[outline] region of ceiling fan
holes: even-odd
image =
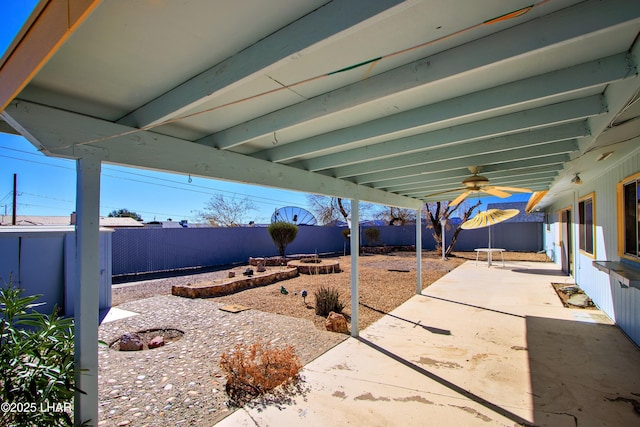
[[[481,167],[479,166],[467,167],[473,175],[462,181],[463,187],[436,193],[426,195],[425,197],[428,197],[463,190],[465,191],[450,203],[450,206],[456,206],[474,192],[483,192],[496,197],[505,198],[511,196],[510,192],[532,193],[532,190],[526,188],[495,186],[489,185],[489,179],[483,176],[479,175]]]

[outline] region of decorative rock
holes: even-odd
[[[148,342],[148,348],[151,349],[160,347],[165,345],[164,337],[162,336],[156,336]]]
[[[336,313],[332,311],[329,314],[325,323],[325,327],[327,331],[349,334],[349,331],[346,319],[343,314]]]
[[[234,271],[230,271],[228,274],[228,278],[233,278],[235,277],[235,273]]]
[[[581,307],[588,307],[590,302],[590,300],[588,296],[584,294],[573,294],[567,301],[569,304],[574,306]]]
[[[119,351],[138,351],[143,349],[143,341],[139,334],[133,333],[126,333],[121,336],[119,344]]]
[[[572,295],[577,293],[580,292],[580,288],[576,285],[569,285],[558,289],[560,291],[568,295]]]

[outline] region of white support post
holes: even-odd
[[[351,336],[355,338],[359,336],[358,322],[359,304],[359,247],[360,238],[359,221],[359,199],[351,199],[351,224],[350,239],[351,261]]]
[[[421,214],[422,208],[416,210],[416,272],[417,276],[416,283],[416,292],[419,296],[422,291],[422,245]]]
[[[79,426],[84,422],[94,425],[98,425],[98,345],[99,289],[99,223],[100,177],[101,163],[99,159],[91,157],[79,159],[77,163],[77,183],[76,206],[77,217],[76,234],[76,280],[74,293],[75,355],[75,386],[84,393],[76,392],[74,406],[74,425]]]

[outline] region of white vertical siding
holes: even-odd
[[[576,191],[567,193],[564,198],[555,202],[549,209],[550,218],[554,221],[552,225],[552,232],[546,233],[546,238],[553,241],[546,241],[545,248],[554,248],[555,252],[554,262],[559,263],[559,251],[554,242],[559,225],[555,214],[557,210],[572,206],[573,212],[577,212],[576,199],[592,192],[595,192],[595,218],[596,224],[595,259],[599,260],[620,261],[617,251],[618,237],[616,185],[623,179],[640,171],[640,149],[613,166],[595,180],[576,187]],[[574,273],[576,282],[608,316],[615,320],[622,330],[640,345],[640,289],[632,288],[623,288],[606,274],[599,271],[592,266],[593,259],[579,252],[577,238],[577,217],[574,215],[574,240],[575,266]]]

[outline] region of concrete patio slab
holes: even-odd
[[[334,425],[400,426],[428,425],[497,426],[531,425],[544,426],[615,426],[640,424],[640,416],[632,405],[640,399],[640,352],[603,313],[597,310],[576,310],[564,308],[550,283],[568,280],[553,263],[508,262],[505,267],[489,268],[467,262],[363,331],[358,339],[350,338],[307,365],[303,369],[306,391],[291,402],[266,406],[257,405],[239,410],[220,422],[217,426]]]

